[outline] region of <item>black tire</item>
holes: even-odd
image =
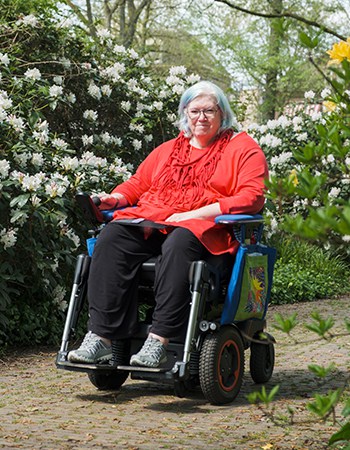
[[[129,373],[126,371],[115,371],[107,373],[96,372],[92,372],[88,374],[89,380],[94,386],[100,390],[115,390],[120,388],[127,379]]]
[[[265,332],[266,338],[260,342],[262,343],[254,342],[251,343],[250,352],[250,371],[251,377],[255,383],[260,384],[265,383],[270,380],[274,369],[275,355],[273,340],[272,336],[268,336]]]
[[[196,386],[196,382],[195,380],[190,378],[190,379],[184,381],[180,380],[175,380],[174,385],[174,391],[176,396],[180,398],[183,398],[189,395],[195,390]]]
[[[229,326],[220,329],[218,332],[207,334],[204,340],[200,355],[199,368],[199,376],[200,384],[203,394],[210,403],[218,405],[226,404],[231,402],[235,399],[239,392],[242,384],[244,372],[244,348],[242,339],[237,329],[233,327]]]

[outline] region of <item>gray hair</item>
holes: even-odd
[[[184,132],[185,136],[190,137],[192,134],[189,125],[186,110],[188,104],[196,98],[205,95],[211,96],[216,99],[217,104],[220,109],[222,116],[221,126],[220,127],[219,132],[232,128],[238,129],[238,124],[232,111],[230,105],[226,96],[220,87],[209,81],[200,81],[189,88],[183,93],[179,103],[178,112],[179,119],[178,124],[180,131]]]

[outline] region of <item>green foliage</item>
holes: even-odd
[[[308,368],[310,371],[320,378],[324,378],[328,376],[329,374],[335,370],[335,365],[336,364],[332,363],[326,367],[321,366],[314,364],[309,365]]]
[[[327,319],[323,319],[320,315],[319,313],[314,311],[311,315],[313,322],[310,323],[305,325],[307,329],[316,333],[321,337],[325,339],[329,337],[329,333],[331,329],[334,325],[334,318],[332,317],[328,317]]]
[[[350,422],[348,421],[341,426],[340,430],[332,435],[329,441],[329,445],[335,444],[338,443],[349,442],[350,444]],[[348,398],[343,409],[342,414],[345,418],[350,416],[350,399]],[[345,449],[346,450],[350,449],[350,445],[349,443]]]
[[[248,394],[247,398],[250,403],[256,403],[260,401],[261,402],[265,404],[265,406],[269,406],[272,403],[276,396],[279,390],[279,385],[277,385],[272,388],[270,392],[267,391],[265,386],[262,386],[261,391],[256,391],[252,393]]]
[[[293,134],[299,142],[292,140],[287,153],[283,147],[288,144],[292,120],[279,118],[279,125],[285,124],[284,128],[275,126],[275,130],[268,140],[261,133],[261,128],[258,128],[257,137],[267,148],[269,156],[275,149],[275,154],[270,160],[274,172],[268,184],[270,201],[270,211],[275,229],[283,230],[337,250],[350,257],[350,249],[348,243],[350,239],[350,96],[349,86],[350,76],[350,43],[343,42],[339,53],[337,46],[330,53],[335,64],[329,66],[330,74],[324,75],[330,83],[330,88],[322,91],[318,98],[314,92],[308,93],[308,99],[322,101],[325,112],[311,116],[311,120],[300,117],[299,130]],[[279,145],[271,146],[277,140]]]
[[[177,134],[174,122],[179,96],[188,85],[198,80],[196,76],[187,76],[185,67],[173,67],[165,80],[152,75],[149,63],[134,51],[119,46],[106,34],[94,40],[84,35],[75,26],[65,27],[60,23],[58,13],[45,8],[45,3],[37,1],[38,9],[24,8],[25,15],[20,13],[21,5],[29,2],[8,2],[2,3],[0,54],[0,337],[0,344],[54,343],[61,333],[77,253],[83,248],[88,226],[75,205],[74,196],[77,191],[95,192],[109,191],[116,185],[129,177],[134,167],[160,142]]]
[[[349,288],[350,270],[349,266],[340,256],[309,243],[301,241],[296,238],[280,238],[275,243],[278,249],[278,258],[276,262],[271,297],[271,303],[278,304],[292,303],[300,301],[311,301],[318,298],[325,298],[348,292]]]
[[[285,318],[280,314],[276,314],[275,313],[274,318],[276,322],[274,325],[274,328],[280,330],[285,333],[290,334],[291,331],[296,327],[298,323],[297,318],[297,313],[293,313],[292,315],[286,318]]]
[[[336,444],[334,443],[350,442],[350,422],[346,422],[340,429],[339,431],[333,434],[329,440],[329,445]],[[347,447],[343,447],[342,446],[343,450],[349,450],[350,448],[350,444],[348,444]]]
[[[317,415],[323,419],[329,415],[334,409],[339,400],[342,390],[338,388],[337,390],[331,391],[326,395],[315,394],[315,401],[307,403],[307,408],[313,413]]]

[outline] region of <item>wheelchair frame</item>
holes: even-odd
[[[205,397],[210,403],[220,405],[232,402],[239,393],[243,380],[245,359],[244,352],[250,347],[250,374],[255,383],[265,383],[271,378],[274,366],[274,338],[264,331],[266,324],[266,319],[252,319],[221,325],[219,315],[210,318],[207,310],[215,304],[219,309],[225,294],[225,285],[217,288],[218,272],[205,261],[196,261],[192,263],[189,276],[191,289],[190,311],[185,339],[178,338],[172,339],[167,347],[168,360],[164,367],[154,368],[129,366],[130,356],[139,350],[148,334],[150,324],[141,322],[139,332],[130,339],[112,342],[112,358],[108,363],[94,364],[73,363],[68,361],[69,343],[75,334],[79,316],[86,298],[87,280],[91,257],[86,254],[79,254],[77,259],[69,305],[62,337],[61,346],[56,359],[56,368],[72,371],[86,372],[92,384],[101,390],[119,389],[129,376],[133,379],[153,381],[173,384],[176,396],[183,397],[199,384]],[[261,215],[228,215],[216,217],[216,223],[234,226],[235,236],[243,246],[252,232],[259,243],[262,235],[263,220]],[[110,212],[100,212],[87,194],[77,194],[77,200],[86,216],[96,227],[88,233],[95,239],[101,229],[111,218]],[[154,264],[151,260],[142,265],[142,272],[153,271]]]

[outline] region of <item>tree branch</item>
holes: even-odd
[[[335,36],[341,40],[346,41],[346,37],[340,34],[324,25],[320,24],[316,21],[310,20],[299,15],[285,11],[280,13],[262,13],[255,11],[250,10],[234,4],[227,0],[213,0],[216,2],[222,3],[232,8],[247,14],[270,19],[277,18],[290,18],[306,24],[322,30],[326,33]]]
[[[96,35],[96,31],[95,28],[88,18],[85,17],[78,6],[74,4],[71,0],[63,0],[74,12],[85,26],[88,28],[89,28],[91,34],[94,36]]]

